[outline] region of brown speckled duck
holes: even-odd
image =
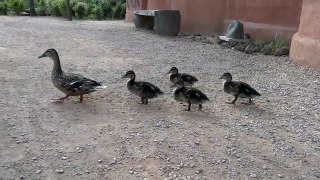
[[[170,77],[170,81],[174,84],[178,82],[178,80],[182,80],[183,81],[185,86],[191,86],[199,80],[197,78],[189,74],[183,73],[179,73],[177,68],[176,67],[172,67],[167,74],[170,74],[169,79]]]
[[[208,97],[202,92],[199,90],[195,88],[189,87],[185,87],[184,83],[180,78],[173,86],[177,87],[176,88],[174,91],[174,99],[178,102],[188,103],[188,107],[187,111],[190,111],[191,109],[191,104],[198,104],[199,106],[199,110],[203,109],[202,108],[202,104],[208,101],[210,101]]]
[[[220,78],[220,79],[224,79],[225,81],[223,84],[223,88],[224,92],[230,94],[234,96],[234,100],[230,102],[228,102],[226,103],[233,104],[236,102],[238,98],[245,98],[249,99],[249,104],[251,104],[254,97],[261,96],[261,94],[259,93],[249,85],[246,83],[239,81],[232,81],[232,75],[229,73],[224,73]]]
[[[60,63],[59,55],[55,49],[47,49],[42,55],[37,58],[39,58],[48,57],[52,59],[54,63],[54,64],[51,77],[53,85],[62,92],[66,94],[66,96],[56,99],[61,101],[68,98],[70,96],[80,96],[80,102],[84,101],[83,100],[83,96],[84,94],[88,94],[95,91],[106,88],[106,86],[104,86],[100,83],[96,81],[90,79],[78,74],[68,73],[63,72]]]
[[[123,75],[123,78],[129,78],[129,80],[127,83],[127,87],[130,92],[140,97],[141,99],[141,103],[144,104],[148,104],[148,99],[150,99],[158,97],[160,95],[164,94],[158,87],[148,82],[136,81],[135,82],[135,78],[136,76],[134,71],[131,70],[127,72],[125,73],[127,74]]]

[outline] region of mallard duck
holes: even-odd
[[[90,79],[78,74],[68,73],[63,72],[60,63],[59,55],[55,49],[47,49],[42,55],[37,58],[39,58],[48,57],[52,59],[54,63],[51,79],[54,86],[61,91],[66,94],[66,96],[56,99],[57,100],[62,100],[66,99],[70,96],[80,96],[80,102],[84,101],[83,100],[83,96],[84,94],[88,94],[95,91],[106,88],[106,86],[104,86],[100,83],[96,81]]]
[[[202,92],[199,90],[195,88],[189,87],[185,87],[185,86],[184,82],[180,79],[172,86],[176,86],[176,88],[174,91],[174,99],[178,102],[183,102],[188,103],[188,107],[187,111],[190,111],[191,109],[191,104],[199,104],[199,108],[201,111],[202,107],[202,104],[207,101],[210,101],[208,97]]]
[[[172,67],[168,73],[166,74],[170,74],[170,80],[173,84],[177,83],[179,79],[183,81],[185,86],[191,86],[199,80],[195,77],[189,74],[183,73],[179,73],[177,68],[176,67]]]
[[[225,80],[223,84],[223,91],[234,96],[234,100],[226,103],[233,104],[237,101],[238,98],[248,98],[249,100],[249,104],[252,103],[252,99],[257,96],[261,96],[261,94],[259,93],[249,85],[246,83],[239,81],[232,81],[232,75],[229,73],[225,73],[219,78]]]
[[[139,82],[135,81],[135,78],[136,76],[134,71],[131,70],[127,72],[125,73],[127,74],[123,75],[123,78],[129,78],[129,80],[127,83],[127,87],[130,92],[140,97],[141,99],[141,103],[144,104],[148,104],[148,99],[150,99],[158,97],[160,95],[164,94],[158,87],[148,82]]]

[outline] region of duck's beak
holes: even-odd
[[[44,52],[43,54],[38,57],[39,58],[47,57],[46,56]]]
[[[126,78],[126,74],[122,76],[122,78]]]
[[[222,76],[218,79],[223,79],[223,76]]]
[[[165,74],[170,74],[172,72],[170,71]]]

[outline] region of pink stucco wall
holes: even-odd
[[[298,30],[302,1],[303,0],[139,0],[147,5],[147,9],[176,9],[180,10],[182,19],[181,24],[181,32],[185,32],[205,34],[214,34],[223,32],[231,20],[236,19],[242,21],[245,25],[245,31],[252,35],[254,38],[261,39],[291,39],[292,35]]]
[[[312,68],[316,69],[320,71],[320,22],[319,24],[320,16],[320,0],[304,0],[302,8],[300,23],[299,30],[294,36],[292,40],[290,52],[290,56],[294,61],[305,65]]]

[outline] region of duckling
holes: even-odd
[[[233,104],[237,101],[238,98],[248,98],[249,100],[249,104],[251,104],[254,97],[261,96],[261,94],[259,93],[249,85],[246,83],[239,81],[232,81],[232,75],[229,73],[224,73],[220,78],[220,79],[224,79],[225,81],[223,84],[223,88],[224,92],[230,94],[234,96],[234,100],[226,103]]]
[[[172,67],[168,73],[166,74],[170,74],[170,80],[173,84],[177,83],[179,78],[181,78],[185,85],[186,86],[191,86],[199,80],[197,78],[191,75],[184,73],[179,73],[177,68],[176,67]]]
[[[202,92],[199,90],[195,88],[189,87],[185,87],[185,83],[180,79],[178,79],[177,83],[176,83],[172,86],[176,86],[176,88],[174,91],[174,99],[178,102],[183,102],[188,103],[188,107],[187,111],[190,111],[191,109],[191,104],[199,104],[199,110],[203,109],[202,108],[202,104],[207,101],[210,101],[208,97]]]
[[[83,100],[83,96],[84,94],[88,94],[95,91],[106,88],[107,87],[98,82],[90,79],[78,74],[68,73],[63,72],[60,63],[59,55],[55,49],[47,49],[42,55],[37,58],[39,58],[48,57],[52,59],[54,63],[51,79],[54,86],[62,92],[66,94],[66,96],[56,99],[54,100],[58,100],[62,101],[66,99],[70,96],[80,96],[80,104]]]
[[[144,104],[148,104],[148,99],[150,99],[158,97],[160,95],[164,94],[158,87],[148,82],[139,82],[135,81],[135,78],[136,76],[134,71],[131,70],[127,72],[125,73],[127,74],[123,75],[123,78],[129,78],[129,80],[127,83],[127,87],[130,92],[140,97],[141,99],[141,103]]]

